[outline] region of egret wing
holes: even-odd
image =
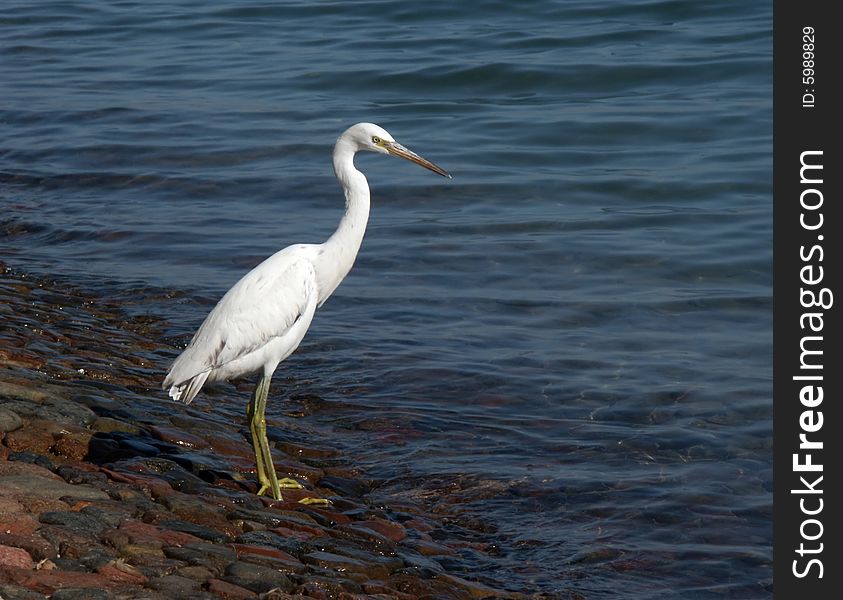
[[[262,363],[241,373],[228,373],[227,365],[264,350],[270,342],[290,335],[301,320],[306,319],[304,331],[294,331],[296,339],[290,341],[290,349],[285,353],[281,344],[281,355],[274,357],[276,364],[296,348],[312,317],[318,297],[315,269],[310,261],[294,254],[281,252],[266,260],[246,275],[226,293],[202,324],[185,350],[175,361],[164,383],[164,388],[184,387],[192,379],[202,376],[202,383],[214,370],[226,370],[228,377],[256,370]],[[190,400],[200,390],[201,382],[195,391],[186,387]],[[179,397],[182,390],[174,390]]]

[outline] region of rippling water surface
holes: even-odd
[[[308,393],[336,402],[337,409],[314,417],[388,490],[466,488],[459,513],[494,524],[497,551],[457,557],[472,577],[521,591],[579,591],[589,598],[757,598],[771,595],[771,16],[769,3],[629,0],[625,2],[304,2],[26,2],[8,0],[0,17],[0,253],[16,269],[53,276],[124,298],[132,310],[164,315],[173,344],[185,342],[217,298],[251,266],[289,242],[320,242],[330,234],[342,211],[342,196],[331,172],[330,152],[336,136],[352,122],[373,121],[456,176],[450,182],[404,162],[368,155],[357,160],[374,188],[370,226],[354,271],[318,315],[300,351],[279,370],[272,411],[283,414],[285,393]],[[222,394],[238,409],[244,394]]]

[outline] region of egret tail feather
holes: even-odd
[[[205,371],[180,384],[174,385],[169,389],[169,396],[174,400],[180,401],[188,405],[196,396],[202,388],[211,371]]]

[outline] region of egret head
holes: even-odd
[[[451,178],[451,175],[441,168],[398,143],[386,130],[377,125],[370,123],[359,123],[346,130],[339,139],[344,139],[352,144],[357,151],[370,151],[400,157],[415,163],[445,177]]]

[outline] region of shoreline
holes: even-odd
[[[278,476],[294,477],[306,486],[304,490],[285,490],[283,502],[255,496],[253,453],[245,432],[245,416],[207,402],[195,407],[165,402],[157,387],[166,362],[177,350],[154,340],[162,338],[156,318],[127,316],[119,305],[64,285],[15,273],[0,261],[0,598],[40,599],[289,598],[441,598],[445,599],[550,597],[509,592],[470,580],[448,568],[469,543],[453,533],[446,516],[414,501],[398,500],[392,505],[369,498],[374,486],[337,450],[310,444],[303,432],[268,416]],[[307,494],[330,498],[332,506],[324,509],[296,502]]]

